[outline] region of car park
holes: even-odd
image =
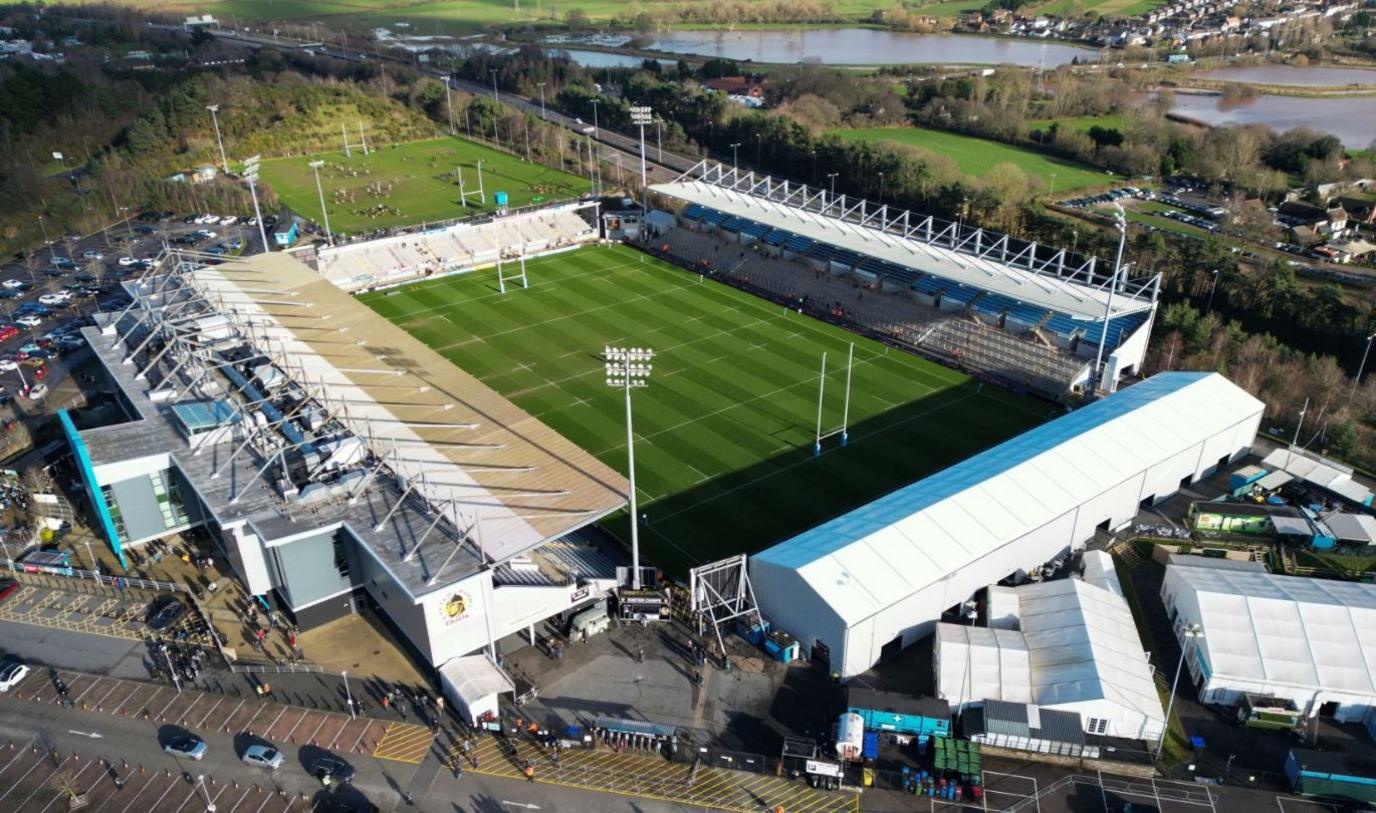
[[[12,658],[4,661],[0,668],[0,692],[7,692],[16,686],[29,674],[30,670],[28,666],[18,659]]]
[[[163,746],[164,752],[174,757],[201,761],[209,749],[205,742],[193,736],[177,736]]]
[[[241,759],[246,764],[271,770],[276,770],[281,767],[285,759],[283,754],[273,746],[262,744],[254,744],[245,749]]]

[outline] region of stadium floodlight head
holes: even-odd
[[[637,492],[635,483],[634,440],[631,405],[631,390],[648,386],[648,378],[653,368],[651,362],[655,355],[653,349],[637,347],[625,348],[610,346],[604,346],[604,357],[607,386],[623,389],[625,393],[629,491],[628,497],[630,520],[632,556],[632,589],[640,590],[641,582],[638,536]]]
[[[633,124],[640,126],[644,126],[653,122],[653,113],[652,108],[645,106],[634,106],[630,108],[631,120]]]

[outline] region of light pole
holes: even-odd
[[[1115,227],[1119,230],[1120,236],[1112,278],[1110,279],[1103,326],[1096,356],[1095,372],[1096,380],[1095,386],[1097,390],[1102,390],[1104,386],[1103,375],[1103,356],[1105,350],[1115,291],[1118,283],[1127,228],[1124,210],[1121,205],[1115,202]]]
[[[740,145],[739,141],[729,145],[733,152],[733,170],[738,170],[738,149]]]
[[[547,83],[541,82],[536,84],[540,92],[541,115],[542,121],[546,119],[546,110],[544,89]]]
[[[319,174],[320,167],[324,165],[324,160],[317,160],[309,163],[309,165],[313,170],[317,187],[322,213],[323,224],[326,232],[328,245],[333,246],[333,241],[331,229],[329,223],[327,210]]]
[[[449,121],[451,136],[456,135],[456,130],[454,114],[452,106],[452,95],[450,85],[451,77],[449,74],[445,74],[443,79],[446,92],[446,104]]]
[[[494,92],[494,103],[499,105],[500,103],[497,79],[497,69],[488,69],[492,77]]]
[[[347,678],[347,671],[342,671],[341,674],[343,680],[346,693],[346,700],[351,718],[352,719],[357,719]]]
[[[49,253],[49,261],[51,261],[53,254],[53,243],[49,238],[44,224],[45,216],[43,215],[39,215],[36,220],[40,226],[41,231],[43,235],[44,242],[48,249]]]
[[[209,813],[215,813],[216,807],[211,797],[205,784],[205,775],[200,773],[197,777],[197,782],[200,789],[205,796],[206,804],[205,810]]]
[[[1196,624],[1191,624],[1182,629],[1181,653],[1171,688],[1165,713],[1165,724],[1157,745],[1155,759],[1159,760],[1169,728],[1176,691],[1185,659],[1189,640],[1205,637],[1202,628]]]
[[[657,160],[662,163],[663,159],[662,146],[662,120],[656,119],[657,153]]]
[[[1367,336],[1365,349],[1349,395],[1349,401],[1354,397],[1361,380],[1371,347],[1373,338],[1376,338],[1376,333]]]
[[[221,134],[218,124],[218,120],[217,113],[219,108],[219,104],[212,104],[205,107],[211,114],[220,154],[222,171],[228,174],[229,168],[222,141]]]
[[[878,190],[878,194],[875,201],[882,205],[883,197],[885,173],[883,172],[877,172],[879,181]]]
[[[594,120],[593,125],[594,131],[593,136],[597,138],[599,134],[598,117],[598,108],[599,100],[594,98],[590,102],[593,109],[593,116]]]
[[[179,695],[182,693],[182,689],[180,679],[171,660],[168,648],[164,645],[163,652],[167,665],[175,686]]]
[[[1205,314],[1206,316],[1211,313],[1212,303],[1216,289],[1219,276],[1219,269],[1211,269],[1212,281],[1210,293],[1207,302]]]
[[[648,217],[648,186],[646,162],[645,133],[645,126],[653,120],[653,114],[651,108],[647,106],[638,106],[630,108],[632,122],[639,126],[640,136],[640,161],[642,180],[641,194],[642,198],[642,231],[645,227],[644,218]]]
[[[835,196],[835,187],[836,179],[839,173],[829,173],[828,177],[830,181],[830,193],[832,198],[836,197]]]
[[[648,386],[648,377],[652,370],[653,351],[647,348],[621,348],[608,346],[604,351],[606,386],[624,389],[626,412],[629,496],[632,557],[632,589],[641,589],[640,564],[638,542],[638,530],[637,497],[635,481],[634,443],[631,403],[631,392],[633,388],[642,388]]]
[[[256,194],[255,182],[258,176],[260,156],[256,155],[244,161],[244,176],[249,185],[254,208],[264,252],[268,252],[271,250],[268,243],[264,224]]]

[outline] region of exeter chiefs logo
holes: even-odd
[[[451,624],[462,620],[466,615],[470,606],[470,600],[468,595],[461,591],[455,591],[440,607],[441,615],[445,624]]]

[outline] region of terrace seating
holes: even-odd
[[[949,319],[941,322],[921,339],[920,346],[946,356],[967,368],[992,375],[1014,384],[1040,391],[1058,393],[1066,391],[1084,372],[1087,362],[994,328],[963,319]]]
[[[321,251],[317,262],[319,272],[337,286],[349,292],[373,286],[394,284],[436,273],[450,272],[497,260],[498,255],[516,257],[595,239],[596,230],[572,210],[559,208],[533,211],[478,224],[461,223],[442,230],[416,233],[346,245]]]

